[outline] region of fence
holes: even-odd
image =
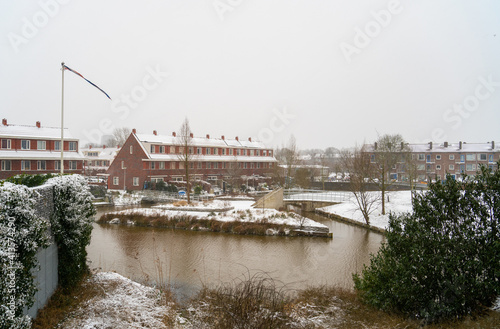
[[[349,200],[350,196],[350,192],[340,191],[309,190],[305,189],[284,189],[284,201],[306,201],[329,202],[341,202]]]

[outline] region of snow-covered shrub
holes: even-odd
[[[354,274],[355,287],[364,301],[381,309],[398,311],[431,322],[458,317],[472,312],[479,311],[491,305],[500,292],[500,173],[498,169],[493,172],[483,166],[475,177],[466,177],[460,182],[448,177],[444,183],[432,184],[426,194],[417,195],[414,200],[413,213],[400,216],[391,216],[386,236],[388,240],[371,260],[370,266],[364,268],[361,275]]]
[[[0,328],[30,328],[30,318],[23,315],[23,307],[29,308],[33,305],[36,288],[31,270],[37,266],[36,253],[39,248],[47,247],[49,243],[48,229],[49,223],[35,214],[34,210],[35,200],[35,192],[24,186],[5,182],[0,188],[0,311]]]
[[[59,283],[64,287],[69,287],[76,283],[87,270],[86,259],[87,253],[85,249],[90,242],[92,229],[93,218],[95,211],[91,201],[92,197],[85,179],[81,176],[77,175],[69,175],[53,178],[47,182],[54,186],[54,212],[51,219],[51,225],[53,234],[58,245],[59,267]]]

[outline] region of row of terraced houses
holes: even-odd
[[[186,181],[181,138],[175,132],[170,135],[160,135],[155,131],[151,134],[140,134],[134,129],[131,134],[118,153],[108,170],[108,188],[136,190],[144,188],[146,182],[181,182]],[[189,163],[190,180],[198,180],[218,184],[222,182],[231,180],[231,175],[259,177],[270,177],[277,161],[274,157],[273,150],[268,148],[260,142],[251,140],[241,140],[237,137],[233,139],[226,139],[223,135],[219,138],[203,137],[196,137],[191,133],[189,152],[191,159]]]

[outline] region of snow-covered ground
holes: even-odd
[[[167,204],[158,205],[153,207],[154,208],[165,210],[193,211],[220,211],[221,209],[228,210],[234,209],[229,201],[215,200],[212,201],[199,202],[195,201],[189,204],[185,201],[176,202]]]
[[[108,272],[102,272],[92,276],[91,280],[103,289],[103,295],[95,297],[87,301],[76,310],[70,314],[67,319],[58,327],[68,329],[115,328],[167,328],[163,320],[167,316],[175,321],[174,328],[182,327],[182,324],[186,322],[175,310],[173,303],[167,302],[158,289],[145,286],[130,280],[116,273]]]
[[[116,192],[119,194],[113,194],[113,203],[115,206],[136,205],[141,203],[143,197],[142,195],[126,193],[127,192],[123,190],[119,190],[113,193],[117,193]]]
[[[389,213],[395,213],[395,214],[408,212],[412,212],[411,191],[396,191],[392,192],[386,193],[386,201],[385,205],[386,209],[386,215],[381,215],[381,205],[379,202],[375,206],[375,210],[370,215],[370,225],[385,229],[387,227],[389,218]],[[365,224],[364,218],[356,202],[354,195],[350,193],[349,200],[343,202],[335,205],[320,208],[322,211],[358,221]],[[380,194],[380,192],[368,192],[371,193]]]

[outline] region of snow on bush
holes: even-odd
[[[47,247],[49,243],[48,228],[50,223],[36,215],[34,210],[35,200],[35,192],[24,186],[5,182],[0,188],[0,245],[0,328],[31,328],[30,318],[23,315],[23,308],[29,308],[33,305],[36,289],[31,270],[37,266],[36,253],[40,247]]]
[[[67,175],[50,179],[47,183],[54,186],[54,212],[51,219],[52,231],[58,244],[59,266],[59,278],[61,286],[70,286],[78,281],[87,269],[86,260],[87,253],[85,249],[90,242],[95,210],[92,204],[92,196],[89,190],[87,183],[83,177],[79,175]]]

